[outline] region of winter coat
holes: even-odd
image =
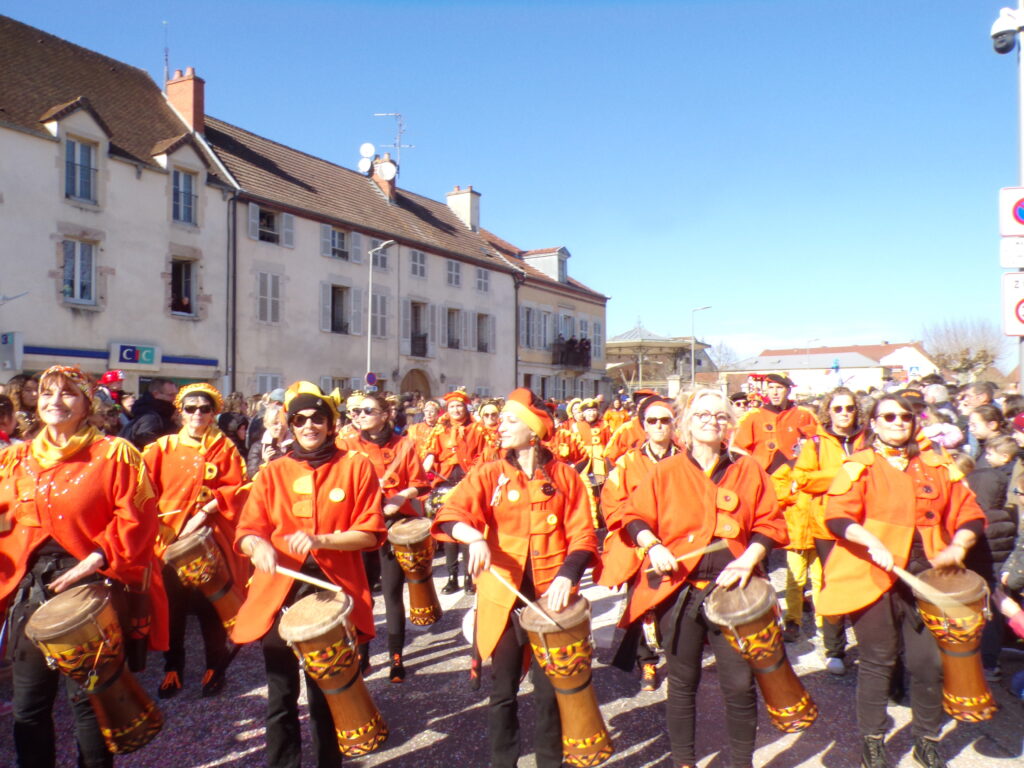
[[[984,535],[969,551],[965,560],[965,566],[981,575],[989,582],[994,581],[1013,550],[1016,541],[1018,524],[1016,510],[1006,506],[1007,489],[1012,471],[1012,465],[1008,464],[997,468],[989,467],[975,470],[967,476],[967,480],[988,520]]]

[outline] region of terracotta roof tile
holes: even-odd
[[[588,287],[570,276],[567,283],[561,283],[527,262],[522,256],[529,254],[534,255],[557,252],[559,248],[544,249],[525,252],[514,245],[485,229],[481,228],[480,233],[492,248],[500,252],[512,261],[516,267],[526,273],[528,279],[538,283],[544,283],[551,287],[569,288],[578,293],[588,294],[586,298],[598,301],[607,301],[608,297]]]
[[[930,355],[923,349],[920,342],[911,342],[868,345],[854,345],[802,348],[780,349],[767,349],[762,351],[758,357],[797,355],[804,355],[818,353],[829,354],[858,353],[877,362],[883,358],[901,348],[912,347],[930,359]]]

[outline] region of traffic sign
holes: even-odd
[[[1000,256],[1000,266],[1009,269],[1019,269],[1024,268],[1024,237],[1019,236],[1001,237],[999,250]]]
[[[365,381],[367,385],[372,386],[376,384],[378,379],[375,373],[371,372],[367,372],[365,376]]]
[[[370,392],[370,393],[378,391],[378,387],[374,385],[367,385],[366,388],[366,392]]]
[[[999,196],[999,211],[1000,233],[1003,237],[1024,236],[1024,187],[1008,187],[1000,189]]]
[[[1010,272],[1002,274],[1002,309],[1004,334],[1012,336],[1024,336],[1024,272]]]

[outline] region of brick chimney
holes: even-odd
[[[171,104],[183,118],[193,132],[203,133],[205,128],[205,81],[196,75],[194,69],[190,65],[183,75],[181,70],[176,70],[173,76],[166,84],[166,95]]]
[[[396,186],[395,182],[397,174],[397,165],[393,162],[389,153],[384,153],[383,157],[375,156],[373,160],[372,173],[371,177],[385,196],[389,202],[394,200]],[[395,173],[386,174],[382,174],[382,168],[390,167]],[[392,178],[384,178],[389,174]]]
[[[457,184],[453,191],[449,192],[446,197],[448,206],[463,223],[473,231],[478,231],[480,226],[479,215],[479,209],[480,193],[474,190],[471,185],[463,190]]]

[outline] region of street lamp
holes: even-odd
[[[695,389],[695,316],[697,312],[705,310],[711,309],[711,305],[691,309],[691,341],[690,345],[691,389]]]
[[[387,240],[375,248],[370,250],[368,256],[368,283],[367,306],[367,328],[366,371],[367,375],[372,372],[371,361],[372,339],[373,297],[372,291],[373,281],[373,264],[375,256],[391,246],[396,244],[396,240]]]

